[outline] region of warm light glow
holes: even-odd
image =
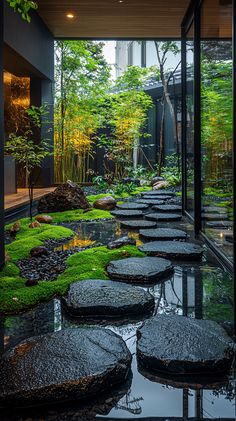
[[[69,12],[66,16],[68,17],[66,18],[73,19],[74,18],[74,14],[70,13]]]
[[[222,233],[220,233],[220,238],[223,238],[224,236],[224,234]]]

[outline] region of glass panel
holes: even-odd
[[[187,82],[186,91],[186,154],[187,188],[187,210],[190,214],[194,215],[194,81],[194,26],[193,23],[187,35],[186,50],[186,66],[187,64],[186,73],[186,78]]]
[[[201,28],[201,122],[202,168],[202,213],[203,229],[206,234],[229,259],[233,260],[233,182],[232,159],[232,106],[233,102],[232,91],[232,1],[224,1],[206,0],[202,7]]]

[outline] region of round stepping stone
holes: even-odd
[[[1,362],[0,406],[14,405],[14,407],[50,403],[60,401],[84,399],[99,394],[103,391],[110,389],[111,385],[119,384],[125,380],[129,371],[132,357],[125,343],[120,336],[107,329],[99,328],[79,328],[75,329],[68,329],[31,338],[22,342],[14,348],[5,353],[2,357]]]
[[[181,242],[175,241],[154,241],[145,244],[139,248],[139,250],[148,254],[152,256],[158,256],[166,258],[174,259],[191,260],[201,260],[203,252],[202,247],[196,244],[192,243]]]
[[[224,213],[219,214],[215,213],[203,213],[202,215],[202,219],[209,221],[221,221],[228,220],[229,218],[227,214],[222,214]]]
[[[216,228],[231,228],[233,226],[233,222],[231,221],[213,221],[215,222],[211,221],[213,222],[207,222],[207,227]]]
[[[210,213],[227,213],[228,211],[226,207],[209,206],[203,208],[203,212]]]
[[[215,322],[207,320],[198,320],[182,316],[172,315],[158,315],[146,321],[143,327],[139,328],[137,332],[137,353],[138,363],[147,369],[179,374],[196,373],[210,373],[214,374],[222,372],[226,372],[230,369],[233,358],[233,342],[227,335],[223,328]]]
[[[137,203],[136,202],[134,203],[130,202],[132,203],[124,203],[119,205],[118,203],[117,208],[125,210],[144,210],[148,209],[149,206],[147,204]]]
[[[159,195],[157,198],[160,200],[165,201],[173,198],[171,197],[173,196],[165,195]],[[143,196],[143,199],[146,200],[152,200],[153,198],[153,196]]]
[[[162,190],[156,190],[146,191],[141,193],[142,196],[157,196],[162,195],[175,196],[176,194],[175,192],[168,190],[160,189]]]
[[[145,239],[152,240],[160,240],[164,241],[171,240],[186,240],[188,234],[184,231],[176,229],[162,228],[156,228],[158,229],[150,230],[141,230],[139,231],[140,237]]]
[[[182,219],[182,215],[177,214],[173,213],[152,213],[145,215],[145,217],[148,220],[165,221],[179,221]]]
[[[148,205],[149,206],[157,205],[161,205],[165,203],[163,200],[158,200],[154,198],[152,199],[139,199],[138,202],[144,204]]]
[[[182,211],[182,207],[178,205],[167,204],[169,205],[156,205],[151,208],[154,210],[156,210],[160,212],[180,212]]]
[[[116,211],[112,211],[111,214],[117,217],[124,218],[142,218],[143,216],[143,212],[138,210],[114,210]]]
[[[130,257],[132,258],[123,259],[110,262],[107,267],[107,272],[110,278],[119,280],[128,281],[132,283],[148,284],[159,281],[173,272],[173,266],[169,260],[153,257]]]
[[[157,224],[153,221],[141,220],[141,219],[139,220],[134,220],[124,221],[120,221],[120,226],[123,228],[134,229],[138,229],[147,228],[145,229],[151,228],[155,228]]]
[[[154,307],[154,297],[144,289],[118,282],[106,280],[84,280],[72,284],[66,297],[62,299],[63,306],[72,316],[93,317],[121,317],[129,315],[141,315],[152,311]]]

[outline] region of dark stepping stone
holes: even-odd
[[[216,374],[226,372],[230,369],[233,358],[233,342],[227,335],[223,328],[215,322],[207,320],[198,320],[182,316],[172,315],[158,315],[145,322],[144,326],[138,329],[137,334],[137,353],[138,363],[147,369],[181,374],[192,373],[209,373]]]
[[[120,225],[122,228],[135,229],[140,229],[144,228],[146,229],[151,228],[155,228],[157,224],[153,221],[141,220],[142,219],[138,220],[122,221],[120,221]]]
[[[107,272],[110,278],[119,280],[128,281],[132,283],[148,284],[159,281],[167,276],[173,272],[173,266],[169,260],[153,257],[130,257],[132,258],[123,259],[110,262],[107,267]]]
[[[174,196],[177,194],[174,192],[169,190],[159,189],[161,190],[156,190],[146,191],[140,194],[143,196],[156,196],[163,195]]]
[[[60,401],[84,399],[99,394],[103,391],[109,390],[111,386],[125,381],[129,371],[132,357],[124,341],[117,335],[108,329],[98,328],[79,328],[75,329],[68,329],[31,338],[22,342],[14,348],[5,353],[2,357],[0,364],[1,373],[0,396],[0,402],[1,406],[13,405],[15,407],[50,403]]]
[[[116,211],[112,211],[111,214],[117,217],[124,218],[142,218],[143,216],[143,212],[138,210],[114,210]]]
[[[139,199],[138,202],[144,204],[148,205],[149,206],[157,205],[161,205],[165,203],[163,200],[158,200],[154,198],[152,199]]]
[[[188,260],[201,260],[203,252],[202,247],[196,244],[192,243],[181,242],[175,241],[154,241],[145,244],[138,249],[145,253],[149,254],[147,255],[164,257],[164,258]]]
[[[185,240],[187,237],[187,233],[181,230],[176,229],[162,228],[156,228],[158,229],[150,230],[140,230],[139,233],[141,238],[152,240],[160,240],[164,241],[171,240]]]
[[[182,219],[182,215],[177,214],[173,213],[151,213],[144,216],[147,220],[164,221],[179,221]]]
[[[212,222],[207,222],[207,227],[216,228],[229,228],[233,227],[233,222],[231,221],[210,221]]]
[[[202,218],[203,220],[212,221],[221,221],[228,220],[229,218],[227,214],[222,214],[224,213],[219,214],[215,213],[204,213],[202,214]]]
[[[115,249],[128,245],[136,245],[136,241],[134,239],[127,236],[119,238],[116,240],[112,241],[108,243],[107,248],[111,250],[111,249]]]
[[[154,301],[154,297],[148,292],[141,288],[128,285],[124,283],[106,280],[84,280],[72,284],[66,297],[61,300],[65,308],[72,316],[93,317],[116,317],[118,318],[130,315],[135,316],[145,314],[153,310],[155,302]]]
[[[160,195],[155,198],[163,201],[165,201],[173,198],[171,197],[173,196],[166,195]],[[146,200],[152,200],[153,198],[153,196],[143,196],[143,199]]]
[[[180,212],[182,211],[182,207],[178,205],[175,205],[169,204],[167,205],[157,205],[153,206],[152,210],[156,210],[160,212]]]
[[[144,210],[148,209],[149,206],[146,204],[138,203],[134,202],[136,203],[130,203],[126,202],[128,203],[119,204],[121,205],[117,204],[117,208],[124,210]]]
[[[210,213],[227,213],[228,211],[226,207],[225,207],[209,206],[208,207],[204,207],[203,212]]]

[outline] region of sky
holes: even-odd
[[[105,45],[104,44],[103,51],[104,55],[107,62],[112,65],[112,79],[115,79],[116,72],[115,71],[115,51],[116,41],[104,41]]]

